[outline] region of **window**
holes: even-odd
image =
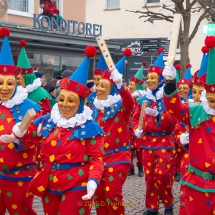
[[[160,0],[147,0],[147,2],[148,4],[153,3],[160,3]]]
[[[34,0],[8,0],[8,14],[12,14],[16,15],[23,16],[33,17],[34,9]]]
[[[119,9],[120,7],[120,0],[105,0],[105,9]]]
[[[160,0],[143,0],[143,5],[144,7],[147,3],[147,6],[156,6],[160,5]]]

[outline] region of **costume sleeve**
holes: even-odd
[[[176,88],[176,86],[174,91],[174,87],[172,83],[167,83],[164,88],[164,96],[163,98],[166,110],[166,111],[177,119],[181,121],[187,125],[190,126],[189,111],[189,106],[181,102]]]
[[[87,138],[87,143],[86,145],[88,150],[89,162],[90,165],[89,170],[89,180],[93,180],[98,184],[101,178],[103,170],[103,163],[104,149],[103,144],[104,146],[104,138],[101,136],[99,135],[94,138],[88,139]]]
[[[59,15],[59,11],[56,7],[55,9],[55,13],[58,15]]]
[[[44,11],[43,13],[46,14],[51,13],[50,6],[50,4],[47,0],[44,4],[43,12]]]
[[[140,118],[141,106],[139,105],[137,105],[133,116],[133,131],[134,131],[138,128],[139,118]]]
[[[45,115],[51,112],[50,100],[47,98],[44,99],[39,102],[39,104],[42,108],[42,114]]]
[[[123,85],[122,86],[118,93],[119,93],[122,99],[122,106],[125,119],[125,120],[128,124],[130,114],[131,114],[132,109],[134,105],[134,101],[133,98],[130,93],[128,89]]]

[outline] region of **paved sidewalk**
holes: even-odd
[[[142,215],[143,211],[145,211],[145,188],[144,177],[141,178],[135,175],[136,176],[130,176],[128,177],[124,186],[123,189],[124,202],[129,204],[129,205],[125,207],[126,211],[126,215]],[[180,192],[180,183],[175,181],[173,191],[175,202],[174,215],[178,215],[179,210]],[[39,198],[35,198],[34,204],[34,208],[38,213],[38,215],[44,215],[43,210],[40,199]],[[161,203],[159,212],[162,214],[164,213],[164,208],[162,204]],[[93,209],[91,215],[95,215],[95,209]],[[136,168],[136,172],[137,174],[137,170]]]

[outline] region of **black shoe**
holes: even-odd
[[[132,168],[131,166],[130,171],[128,174],[128,176],[130,176],[135,175],[135,171],[133,166]]]
[[[181,181],[180,180],[180,174],[181,173],[177,172],[176,171],[174,180],[177,182]]]
[[[138,175],[139,177],[143,177],[144,175],[143,170],[143,166],[138,166]]]
[[[158,215],[158,212],[146,211],[142,213],[144,214],[142,215]]]
[[[169,210],[165,209],[164,214],[165,215],[174,215],[173,209],[167,209]]]

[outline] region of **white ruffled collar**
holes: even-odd
[[[98,100],[97,97],[97,95],[94,101],[94,104],[96,108],[100,110],[104,110],[104,108],[111,107],[113,107],[120,99],[121,101],[121,98],[119,94],[115,94],[114,96],[110,95],[107,96],[109,97],[105,100]]]
[[[145,94],[146,96],[146,91],[144,90],[136,90],[136,92],[135,90],[133,94],[132,92],[132,97],[135,98],[137,97],[142,98]]]
[[[214,115],[215,115],[215,109],[211,108],[208,103],[208,101],[206,97],[206,90],[204,90],[201,94],[200,100],[202,101],[202,105],[204,110],[205,110],[207,114]]]
[[[10,99],[6,101],[0,101],[0,103],[4,106],[8,108],[12,108],[13,106],[21,104],[27,97],[28,95],[26,89],[20,86],[19,87],[18,85],[17,90],[14,96]]]
[[[164,84],[157,92],[155,97],[152,93],[152,89],[151,91],[148,87],[147,89],[146,96],[147,98],[152,100],[155,101],[160,99],[163,98],[163,92]]]
[[[32,92],[38,88],[42,85],[41,79],[39,78],[38,78],[34,80],[33,83],[26,86],[27,93],[31,93]]]
[[[92,120],[92,111],[89,107],[85,106],[84,107],[84,111],[82,113],[78,114],[75,115],[75,116],[68,119],[63,118],[60,113],[58,106],[58,104],[55,104],[52,109],[51,112],[51,118],[54,123],[59,127],[66,128],[75,128],[73,127],[78,126],[83,124],[88,120]]]

